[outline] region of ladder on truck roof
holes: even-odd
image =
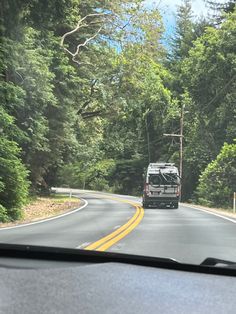
[[[151,168],[162,168],[169,167],[173,167],[176,165],[173,163],[150,163],[148,167]]]

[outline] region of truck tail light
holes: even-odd
[[[177,186],[176,192],[176,196],[180,196],[179,186],[178,188]]]
[[[145,182],[144,189],[145,194],[147,194],[148,196],[149,192],[149,185],[150,184],[146,183]]]

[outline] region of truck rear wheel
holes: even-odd
[[[178,209],[179,205],[179,203],[177,202],[173,204],[173,207],[174,209]]]

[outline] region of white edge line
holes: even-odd
[[[25,227],[33,225],[42,223],[53,220],[58,219],[65,216],[73,214],[81,210],[87,206],[88,204],[88,203],[85,199],[81,198],[80,199],[86,203],[82,206],[72,211],[70,211],[66,213],[58,215],[54,217],[52,217],[38,221],[33,222],[25,224],[17,225],[18,226],[4,227],[0,228],[0,232],[6,230],[18,228]]]
[[[117,225],[112,229],[114,230],[119,228],[120,226],[121,228],[121,225]]]
[[[207,213],[221,218],[232,222],[232,223],[236,224],[236,220],[232,219],[227,217],[213,212],[197,207],[192,207],[191,205],[187,205],[183,204],[182,206],[184,206],[188,207],[192,209],[194,209],[205,212]]]
[[[91,242],[86,242],[82,244],[75,247],[77,249],[82,249],[87,246],[91,244]]]

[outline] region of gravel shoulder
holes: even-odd
[[[66,196],[58,195],[50,197],[39,197],[35,200],[31,202],[23,208],[23,215],[22,219],[7,223],[0,223],[0,227],[5,227],[28,223],[59,215],[73,210],[80,207],[81,201],[77,198],[70,198]]]
[[[188,203],[183,203],[181,204],[188,207],[197,208],[204,209],[204,210],[218,214],[224,216],[232,218],[235,218],[236,220],[236,213],[233,213],[233,211],[228,209],[227,211],[227,209],[215,208],[210,208],[205,206],[199,205]]]

